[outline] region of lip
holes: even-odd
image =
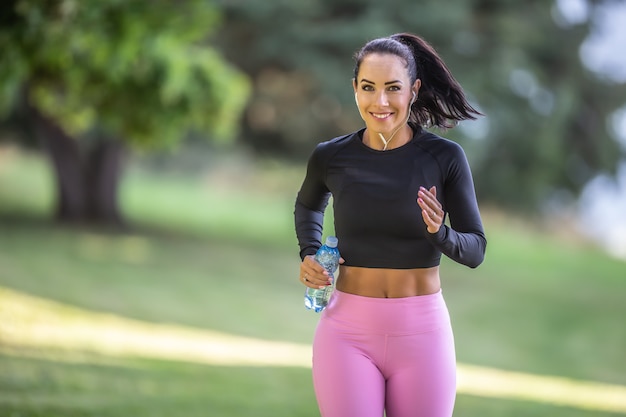
[[[370,112],[370,114],[373,118],[377,120],[384,121],[389,119],[395,114],[392,112]]]

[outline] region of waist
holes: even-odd
[[[341,265],[336,284],[337,289],[345,293],[375,298],[400,298],[433,294],[440,290],[439,266],[427,268],[405,269],[367,268]]]
[[[450,324],[450,320],[447,308],[441,290],[429,295],[399,298],[381,298],[365,297],[346,293],[336,290],[331,297],[328,306],[322,314],[322,318],[332,320],[336,326],[352,329],[360,329],[372,333],[395,335],[421,333],[435,330]]]

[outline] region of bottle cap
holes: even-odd
[[[325,241],[326,246],[333,248],[337,247],[338,243],[338,239],[334,236],[328,236],[326,239],[326,243]]]

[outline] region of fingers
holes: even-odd
[[[433,234],[438,232],[441,226],[441,222],[439,221],[435,218],[436,216],[429,215],[427,211],[426,210],[422,210],[422,216],[425,223],[427,227],[428,232]]]
[[[300,266],[300,281],[306,286],[312,288],[318,288],[322,289],[333,283],[327,272],[314,258],[312,254],[305,257]]]
[[[437,195],[436,187],[432,186],[430,190],[428,190],[422,186],[418,192],[418,202],[423,209],[434,211],[436,214],[442,212],[442,206],[436,197]]]
[[[422,217],[430,233],[436,233],[440,228],[443,222],[444,214],[441,203],[436,199],[436,187],[432,186],[428,191],[425,187],[419,187],[417,203],[422,210]]]

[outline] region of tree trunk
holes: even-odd
[[[34,128],[50,158],[55,172],[57,195],[57,203],[55,217],[58,221],[65,223],[95,224],[107,226],[122,226],[123,222],[118,203],[118,193],[122,170],[125,147],[121,141],[109,137],[99,136],[88,146],[80,147],[78,140],[68,135],[56,122],[42,114],[37,109],[30,107]]]
[[[100,137],[88,156],[89,163],[85,166],[86,174],[85,188],[86,204],[86,216],[89,221],[110,225],[121,226],[123,222],[118,203],[118,193],[125,153],[125,147],[121,141],[111,138]]]

